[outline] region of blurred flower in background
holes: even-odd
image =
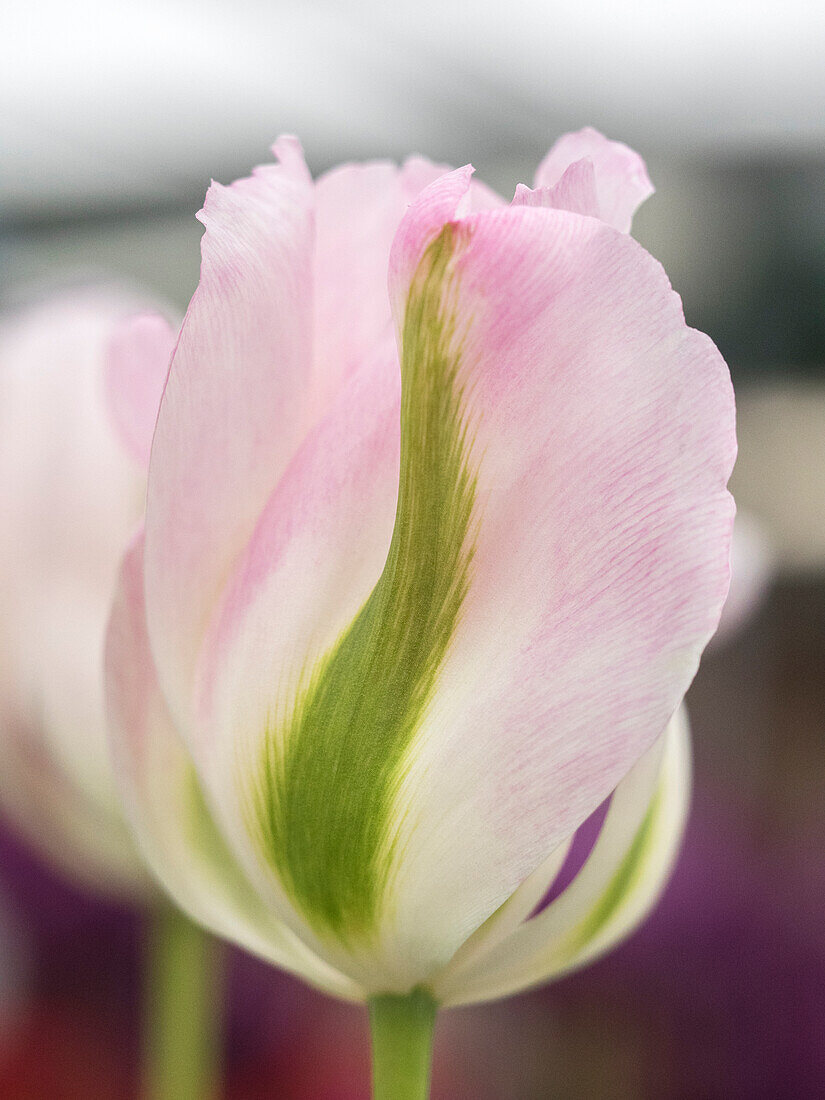
[[[120,324],[137,309],[135,299],[97,287],[42,301],[3,318],[0,329],[0,499],[4,521],[0,535],[0,569],[4,578],[0,607],[0,810],[11,817],[27,838],[68,874],[99,889],[126,897],[139,895],[149,886],[123,818],[112,780],[106,732],[101,671],[103,639],[119,559],[142,514],[146,479],[123,431],[116,397],[107,391],[107,356],[118,353],[112,342]]]
[[[300,131],[314,172],[342,159],[401,155],[413,147],[437,160],[474,160],[480,175],[508,196],[554,134],[589,123],[632,144],[644,154],[659,192],[638,215],[633,232],[665,266],[684,302],[688,322],[710,333],[732,367],[738,397],[740,454],[733,492],[757,528],[766,571],[750,610],[706,656],[689,698],[696,754],[694,810],[683,856],[657,913],[616,955],[550,989],[492,1007],[446,1014],[436,1045],[434,1095],[501,1098],[818,1097],[824,1093],[825,963],[822,780],[825,770],[825,209],[825,8],[805,0],[776,5],[724,0],[663,4],[648,0],[588,0],[572,6],[533,0],[514,9],[493,2],[417,6],[242,1],[232,6],[183,0],[31,5],[13,0],[1,16],[7,49],[0,75],[0,305],[12,306],[23,283],[100,271],[139,282],[182,308],[197,284],[199,227],[192,217],[211,175],[227,181],[264,156],[273,132]],[[130,914],[55,881],[7,834],[0,841],[9,917],[31,940],[30,984],[18,985],[16,1027],[0,1055],[0,1096],[135,1096],[138,931]],[[227,977],[229,1097],[268,1097],[278,1079],[287,1098],[342,1096],[323,1075],[365,1081],[367,1057],[358,1016],[239,956]],[[89,1085],[89,1065],[103,1068]]]
[[[97,944],[88,941],[77,922],[90,904],[72,898],[69,883],[125,905],[153,903],[158,899],[129,833],[113,783],[103,703],[103,641],[119,560],[143,513],[149,444],[171,346],[168,327],[137,315],[138,296],[107,286],[80,287],[34,297],[0,319],[0,557],[0,814],[41,858],[67,878],[62,918],[75,932],[91,975],[102,968]],[[25,1095],[25,1088],[60,1089],[74,1059],[75,1038],[95,1046],[95,1029],[72,1011],[64,1015],[38,1009],[29,1020],[14,1019],[15,1026],[35,1027],[45,1054],[14,1083],[15,1054],[10,1053],[6,1095]],[[91,1094],[113,1078],[105,1064],[78,1052],[76,1067]],[[13,856],[5,861],[12,908],[25,898],[31,874],[16,878]],[[48,891],[37,893],[36,936],[48,923]],[[0,934],[0,986],[15,964]],[[127,399],[138,377],[149,407],[138,407]],[[4,1037],[14,1046],[14,1029]]]

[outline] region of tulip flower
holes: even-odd
[[[111,773],[107,738],[101,663],[106,623],[120,558],[143,513],[146,462],[160,393],[156,379],[147,378],[156,391],[155,406],[142,426],[131,421],[136,402],[122,400],[112,383],[117,372],[129,373],[136,346],[124,357],[115,345],[137,302],[125,294],[98,288],[64,293],[32,304],[5,318],[0,329],[0,490],[4,520],[0,534],[0,565],[3,571],[0,692],[0,805],[29,840],[70,876],[102,890],[133,896],[147,886],[146,874],[123,818]],[[164,368],[172,345],[161,329],[161,358],[147,348],[146,363]],[[159,322],[147,318],[148,338],[157,333]]]
[[[471,168],[450,172],[422,161],[341,167],[313,183],[294,139],[275,145],[276,163],[206,197],[200,280],[178,338],[152,444],[145,529],[126,556],[106,647],[111,725],[124,803],[150,867],[180,905],[204,925],[335,995],[370,1003],[376,1097],[426,1096],[430,1037],[436,1008],[505,996],[583,964],[626,934],[653,903],[674,857],[685,813],[690,759],[681,702],[726,597],[733,506],[726,485],[735,454],[733,397],[726,366],[709,338],[689,328],[661,267],[628,234],[632,212],[652,190],[643,163],[631,150],[590,130],[562,138],[509,205],[471,178]],[[611,805],[592,853],[569,887],[542,908],[578,826],[608,797]]]
[[[198,980],[211,985],[209,949],[200,930],[184,921],[156,892],[124,818],[112,774],[104,702],[103,651],[107,620],[120,560],[143,514],[149,448],[174,336],[167,322],[153,315],[135,315],[139,303],[130,294],[92,287],[44,299],[5,318],[0,329],[0,485],[3,521],[0,531],[0,565],[3,575],[0,643],[0,808],[27,840],[70,879],[97,891],[142,905],[149,917],[152,1006],[147,1074],[155,1080],[175,1071],[175,1057],[186,1057],[180,1037],[172,1058],[167,1057],[165,1033],[183,1034],[175,1006],[176,956],[186,952],[191,959],[190,998]],[[162,1096],[165,1089],[152,1085],[152,1096]],[[197,1016],[190,1004],[189,1021]]]

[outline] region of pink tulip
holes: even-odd
[[[158,878],[194,919],[336,995],[363,1000],[422,989],[424,1000],[449,1005],[504,995],[581,964],[625,934],[654,902],[678,845],[688,792],[687,732],[679,707],[726,598],[733,505],[725,487],[735,455],[733,398],[727,368],[709,338],[689,328],[661,266],[627,235],[633,210],[652,190],[642,161],[628,149],[589,130],[562,138],[510,205],[472,181],[470,168],[449,172],[423,161],[341,167],[313,183],[294,139],[278,140],[276,162],[227,188],[213,184],[205,205],[201,279],[178,338],[151,451],[145,532],[126,557],[108,641],[109,703],[121,788],[138,841]],[[532,920],[581,822],[614,793],[596,848],[573,884]]]
[[[123,815],[112,777],[105,722],[102,662],[105,628],[120,559],[142,515],[149,446],[171,344],[169,329],[153,317],[127,321],[137,306],[131,295],[92,288],[45,299],[0,322],[0,569],[4,578],[0,598],[0,807],[35,845],[71,876],[108,890],[135,892],[146,879]],[[140,394],[155,408],[143,410],[129,395],[140,375]]]

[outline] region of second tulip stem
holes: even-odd
[[[147,966],[147,1004],[144,1095],[150,1100],[208,1100],[217,1092],[221,1045],[219,964],[221,945],[172,906],[163,906],[153,915],[150,927]]]

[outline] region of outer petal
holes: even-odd
[[[532,190],[521,184],[517,186],[512,205],[540,206],[568,211],[595,217],[600,217],[600,207],[593,163],[588,157],[570,164],[556,185],[542,187]]]
[[[457,957],[433,984],[433,995],[444,1005],[465,1004],[504,997],[584,965],[611,948],[646,916],[667,882],[680,846],[690,802],[691,770],[689,729],[683,706],[660,738],[618,785],[596,843],[582,870],[559,898],[488,952],[472,958],[469,965]]]
[[[159,415],[150,466],[146,526],[147,609],[150,637],[163,687],[177,720],[188,723],[193,667],[205,627],[233,561],[246,543],[262,506],[308,425],[311,378],[313,223],[311,209],[311,182],[295,145],[282,140],[275,148],[283,163],[264,168],[226,188],[213,184],[200,217],[207,228],[202,243],[201,279],[181,329]]]
[[[392,334],[392,323],[386,288],[387,261],[395,231],[410,201],[442,171],[419,157],[399,169],[387,163],[343,166],[321,177],[313,188],[293,145],[281,141],[275,150],[283,162],[286,149],[291,164],[261,169],[227,189],[213,186],[206,201],[201,281],[184,323],[161,414],[150,481],[147,524],[147,565],[150,631],[163,684],[181,721],[188,712],[192,670],[212,611],[265,503],[309,428],[322,416],[342,383],[374,356]],[[227,364],[234,384],[227,388]]]
[[[162,394],[175,341],[176,335],[166,318],[154,313],[141,313],[125,319],[114,329],[108,348],[105,382],[106,394],[113,421],[127,450],[144,470],[148,468],[151,444]]]
[[[188,754],[175,731],[159,689],[148,644],[143,597],[143,545],[140,537],[125,558],[108,632],[106,662],[109,718],[117,771],[125,807],[146,862],[175,902],[197,921],[273,963],[298,974],[328,992],[349,999],[360,999],[358,988],[320,961],[286,928],[269,913],[235,861],[214,822]]]
[[[577,132],[567,134],[558,139],[540,165],[535,175],[535,188],[547,188],[564,187],[563,178],[572,164],[588,157],[594,167],[599,218],[623,232],[629,232],[633,215],[639,206],[654,190],[641,157],[622,143],[609,140],[591,127]],[[578,209],[564,202],[553,204],[568,209]]]
[[[582,965],[610,949],[642,920],[659,896],[669,876],[681,842],[689,804],[690,782],[689,730],[683,707],[671,722],[663,737],[646,753],[617,788],[595,847],[576,879],[558,899],[489,952],[473,958],[468,966],[457,958],[434,983],[433,993],[444,1006],[492,1000],[540,983]]]
[[[735,456],[732,393],[726,367],[710,341],[685,326],[679,303],[660,268],[634,241],[590,219],[546,209],[515,208],[469,217],[445,229],[421,261],[421,250],[458,176],[429,188],[401,228],[392,264],[395,274],[415,270],[412,286],[439,273],[432,258],[449,249],[440,298],[440,327],[454,333],[451,349],[439,355],[455,364],[476,498],[468,536],[472,556],[468,588],[455,634],[409,754],[396,798],[398,860],[385,926],[388,967],[394,956],[399,988],[420,979],[422,963],[453,951],[606,796],[665,726],[694,674],[701,650],[715,627],[727,588],[732,502],[724,487]],[[395,284],[393,301],[416,296]]]
[[[316,241],[314,266],[315,308],[314,373],[318,408],[324,409],[342,381],[374,357],[376,347],[385,341],[393,326],[385,282],[390,249],[399,224],[407,208],[424,188],[444,173],[444,169],[420,157],[407,162],[402,169],[389,162],[343,165],[318,178],[314,190]]]
[[[496,946],[510,939],[511,935],[528,919],[550,890],[562,869],[575,837],[575,832],[551,853],[519,886],[514,892],[470,938],[462,944],[444,972],[437,980],[438,990],[451,984],[453,972],[459,971],[463,974],[468,970],[474,970],[480,960],[485,959]]]
[[[290,706],[306,675],[358,613],[381,574],[390,542],[397,497],[399,437],[399,378],[388,366],[396,359],[392,345],[343,389],[326,416],[305,440],[267,504],[208,635],[198,674],[198,735],[192,751],[237,852],[269,902],[301,935],[312,936],[312,929],[291,902],[264,848],[251,806],[259,788],[269,732],[281,710]],[[312,838],[325,786],[308,784],[301,799],[306,818],[295,830]],[[319,952],[356,975],[364,973],[329,942],[311,939]],[[334,773],[333,745],[329,737],[327,761],[330,776]],[[344,797],[355,797],[340,774],[338,784]]]
[[[468,164],[441,177],[424,191],[399,226],[390,256],[389,277],[390,298],[397,325],[404,316],[411,284],[426,250],[448,221],[468,211],[473,168]]]
[[[342,165],[318,178],[312,195],[315,215],[314,302],[314,369],[316,407],[323,413],[340,384],[371,359],[393,328],[386,283],[390,250],[399,225],[411,201],[450,169],[421,157],[411,157],[400,168],[389,162]],[[480,210],[502,205],[504,200],[482,184],[473,180],[469,197],[470,209]]]

